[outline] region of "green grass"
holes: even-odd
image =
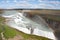
[[[12,37],[16,36],[17,33],[14,29],[10,28],[8,27],[10,26],[5,26],[4,34],[5,38],[14,38]]]
[[[29,39],[31,38],[35,40],[35,39],[38,40],[51,40],[49,39],[44,37],[33,35],[26,34],[13,28],[9,27],[8,25],[4,24],[4,20],[6,20],[2,17],[0,17],[0,33],[2,32],[4,32],[4,36],[6,39],[11,38],[12,38],[18,34],[24,38],[24,40]],[[1,38],[1,34],[0,34],[0,38]]]

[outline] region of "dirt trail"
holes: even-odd
[[[5,32],[1,32],[1,34],[2,40],[6,40],[3,34]]]
[[[19,35],[17,35],[13,38],[9,38],[8,40],[23,40],[23,37]]]

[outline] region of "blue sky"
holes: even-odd
[[[31,9],[29,8],[36,9],[34,8],[38,9],[36,8],[41,9],[60,9],[60,0],[0,0],[0,9],[8,9],[21,8],[27,8]]]

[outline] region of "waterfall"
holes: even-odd
[[[11,18],[11,19],[9,19],[10,21],[7,24],[10,25],[11,27],[16,28],[17,30],[19,30],[28,34],[30,34],[30,33],[34,35],[38,35],[38,36],[44,36],[44,37],[47,37],[52,39],[55,39],[54,36],[52,32],[45,21],[44,21],[44,19],[40,17],[39,15],[35,15],[32,18],[27,17],[27,14],[24,13],[20,13],[16,11],[5,11],[4,14],[2,16],[7,18],[8,17],[8,18]],[[24,16],[24,14],[26,15]],[[9,13],[11,13],[9,14]],[[11,20],[11,19],[13,19]],[[8,15],[7,14],[8,14]]]

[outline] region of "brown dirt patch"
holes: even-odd
[[[17,35],[13,38],[9,38],[8,40],[23,40],[23,37],[19,35]]]

